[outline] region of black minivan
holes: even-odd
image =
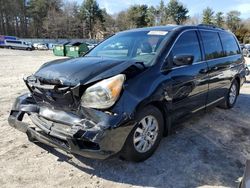
[[[24,80],[30,92],[20,96],[15,101],[8,120],[10,125],[27,134],[30,141],[43,143],[60,148],[71,153],[93,158],[104,159],[116,154],[127,160],[136,161],[143,161],[150,157],[156,149],[162,137],[168,133],[176,121],[206,109],[213,106],[220,106],[227,109],[233,107],[239,94],[240,86],[245,82],[245,63],[236,37],[231,33],[222,29],[204,25],[192,26],[172,26],[165,26],[136,29],[120,32],[105,40],[82,57],[78,58],[56,60],[45,64],[35,73]],[[32,125],[22,121],[25,114],[29,116],[33,123]]]

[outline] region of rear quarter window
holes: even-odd
[[[234,36],[228,33],[221,33],[219,34],[221,39],[225,55],[228,56],[233,55],[240,54],[240,50],[238,45]]]
[[[205,59],[207,60],[214,59],[218,58],[223,57],[223,51],[221,42],[219,36],[218,32],[210,31],[200,31],[205,51]]]

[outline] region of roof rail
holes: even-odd
[[[196,26],[207,27],[214,28],[224,30],[224,29],[215,25],[209,24],[199,24]]]

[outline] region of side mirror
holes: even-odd
[[[194,57],[193,55],[185,54],[181,54],[179,55],[175,55],[173,58],[173,62],[176,66],[189,65],[193,63]]]

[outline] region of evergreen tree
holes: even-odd
[[[203,10],[203,18],[202,22],[203,24],[207,24],[212,25],[213,23],[214,16],[214,12],[211,8],[207,7],[207,8]]]
[[[218,12],[217,14],[216,12],[215,19],[215,25],[219,27],[223,27],[224,21],[223,12]]]
[[[187,15],[189,11],[188,10],[188,9],[183,6],[179,1],[175,0],[170,0],[170,1],[167,6],[167,9],[166,9],[168,17],[169,17],[171,22],[173,22],[178,25],[179,25],[185,22],[189,17],[188,15]]]

